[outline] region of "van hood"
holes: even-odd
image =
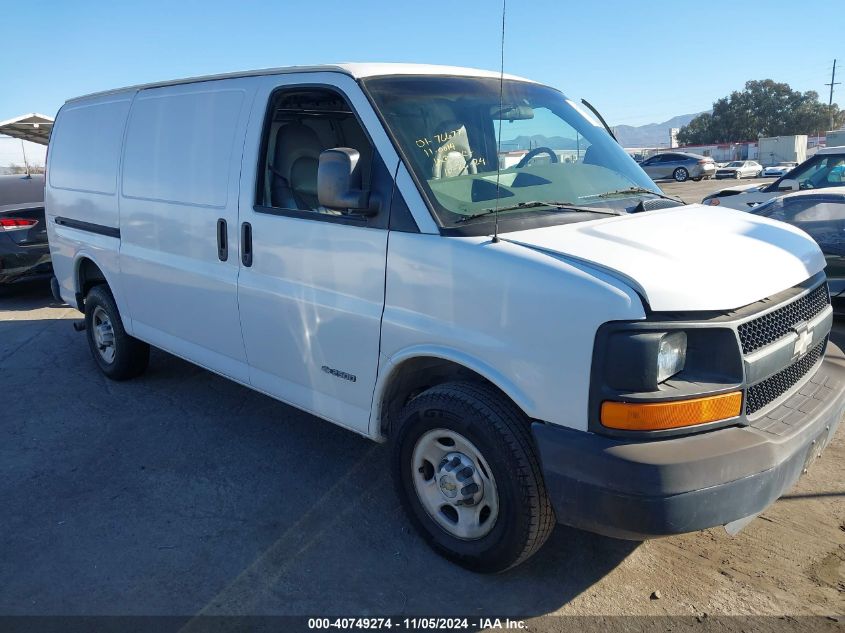
[[[821,250],[808,235],[793,226],[731,209],[694,204],[686,206],[587,222],[513,232],[499,236],[503,240],[565,259],[585,262],[622,280],[642,295],[653,311],[731,310],[754,302],[796,285],[824,269],[825,261]]]

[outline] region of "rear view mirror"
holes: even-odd
[[[361,170],[359,165],[360,155],[357,150],[350,148],[333,148],[320,152],[317,177],[317,192],[320,205],[329,209],[337,210],[350,211],[358,215],[376,215],[379,206],[371,204],[370,193],[362,189]]]
[[[519,120],[531,120],[534,116],[533,108],[529,106],[516,104],[517,105],[504,104],[501,108],[498,106],[491,107],[491,117],[495,120],[506,120],[510,121]]]
[[[778,188],[779,191],[799,191],[799,184],[797,180],[791,179],[784,179],[779,183]]]

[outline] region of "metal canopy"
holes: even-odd
[[[44,115],[36,113],[30,113],[4,121],[0,121],[0,134],[32,142],[43,145],[48,145],[49,139],[53,124],[53,119]]]

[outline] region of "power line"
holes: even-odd
[[[834,119],[832,106],[833,102],[834,86],[839,84],[842,82],[835,82],[836,70],[836,64],[838,60],[834,59],[831,77],[831,82],[825,85],[830,87],[829,100],[829,109],[830,125],[829,129],[832,130],[834,129]]]

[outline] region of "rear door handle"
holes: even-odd
[[[228,245],[227,222],[225,219],[221,218],[217,222],[217,238],[218,256],[219,260],[225,262],[228,258]]]
[[[246,267],[251,267],[253,262],[252,239],[252,228],[250,223],[244,222],[241,227],[241,248],[242,264]]]

